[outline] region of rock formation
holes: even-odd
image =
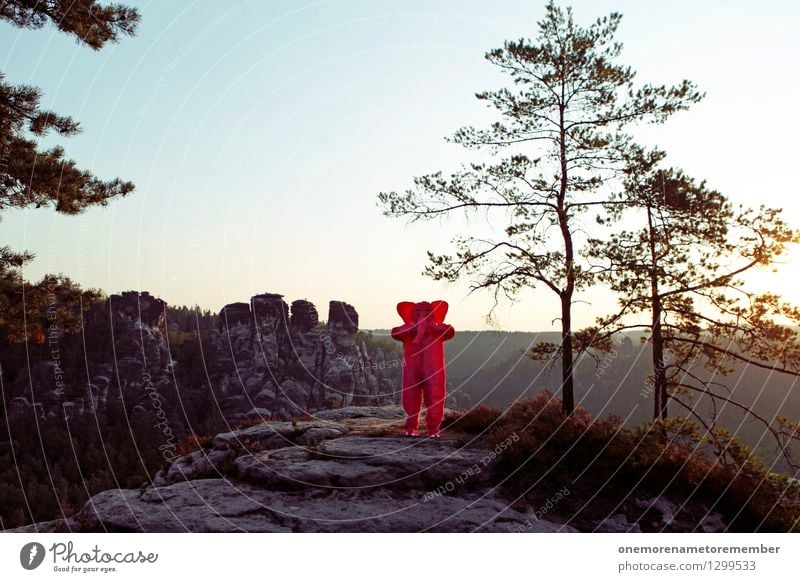
[[[60,331],[57,320],[53,322],[43,345],[30,345],[25,362],[19,361],[18,345],[6,346],[0,354],[6,362],[4,370],[8,383],[7,395],[11,397],[9,411],[12,416],[32,413],[43,419],[62,416],[69,419],[77,415],[102,414],[113,404],[119,404],[131,412],[131,417],[154,411],[153,403],[162,401],[159,392],[171,390],[169,371],[171,361],[164,329],[165,302],[146,293],[130,291],[110,296],[104,303],[95,305],[84,314],[84,332],[71,334]]]
[[[352,405],[378,405],[396,402],[401,370],[399,365],[386,371],[386,354],[381,350],[370,356],[364,343],[358,341],[358,314],[352,306],[340,301],[330,301],[327,324],[320,324],[316,306],[305,300],[294,300],[290,308],[281,295],[269,293],[254,296],[247,308],[240,303],[224,306],[220,319],[220,335],[216,344],[218,358],[221,364],[217,379],[225,397],[223,404],[226,417],[234,422],[245,419],[273,417],[280,419],[289,419],[318,410]]]
[[[509,532],[717,532],[728,530],[723,516],[697,500],[675,500],[663,493],[655,497],[631,495],[625,503],[594,496],[562,506],[553,495],[548,500],[502,493],[502,479],[494,467],[500,457],[490,441],[447,428],[439,439],[401,437],[404,414],[400,406],[366,407],[353,406],[317,412],[311,420],[270,421],[216,435],[201,447],[180,457],[137,489],[110,489],[92,496],[74,516],[13,529],[17,532]],[[589,505],[594,509],[579,517],[569,512]]]
[[[65,334],[55,324],[44,346],[32,346],[29,354],[13,346],[0,347],[7,386],[8,409],[11,415],[34,414],[41,418],[80,415],[105,411],[110,405],[119,404],[133,417],[167,423],[170,433],[178,437],[190,430],[184,417],[182,400],[204,389],[213,396],[209,405],[218,406],[227,424],[270,418],[289,420],[318,410],[352,405],[383,405],[397,402],[402,363],[399,354],[378,348],[369,353],[364,341],[359,341],[358,315],[354,307],[342,301],[330,301],[327,323],[320,323],[316,307],[307,300],[294,300],[289,307],[280,294],[266,293],[253,296],[249,303],[232,303],[221,308],[216,328],[201,347],[206,374],[200,386],[178,385],[172,370],[181,363],[179,346],[170,344],[165,323],[166,303],[148,293],[131,291],[114,295],[86,312],[83,334]],[[191,336],[192,330],[182,330],[172,324],[169,331]]]
[[[112,489],[93,496],[77,514],[67,519],[26,526],[15,531],[177,532],[535,532],[577,531],[573,528],[535,517],[529,509],[511,507],[492,484],[492,464],[496,460],[489,449],[475,445],[464,446],[454,438],[408,440],[398,436],[404,414],[398,406],[380,407],[352,407],[320,412],[312,421],[262,423],[245,429],[217,435],[209,446],[177,459],[168,469],[157,473],[153,483],[138,490]]]

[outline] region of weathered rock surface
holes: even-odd
[[[181,456],[139,490],[111,489],[94,496],[73,516],[11,530],[21,532],[409,532],[567,532],[584,531],[630,533],[661,531],[725,532],[728,528],[723,516],[697,501],[678,502],[664,495],[633,497],[622,503],[597,498],[589,515],[577,518],[566,505],[562,511],[542,512],[542,503],[523,498],[505,499],[500,491],[494,465],[497,457],[488,444],[446,429],[441,439],[402,438],[403,412],[396,406],[349,407],[321,412],[310,420],[270,421],[216,435],[206,447]]]
[[[358,340],[358,315],[354,307],[342,301],[330,301],[327,323],[321,325],[316,307],[308,300],[294,300],[289,307],[280,294],[266,293],[251,297],[250,304],[236,303],[225,306],[220,313],[219,334],[215,347],[220,367],[212,376],[212,383],[222,388],[225,417],[233,423],[252,419],[262,411],[269,411],[271,418],[286,420],[311,412],[354,405],[388,405],[398,401],[402,366],[399,352],[388,353],[379,348],[370,353],[364,342]]]
[[[173,373],[183,354],[180,343],[197,339],[197,332],[166,321],[166,302],[145,292],[129,291],[109,296],[108,300],[93,306],[85,315],[83,334],[63,332],[55,320],[42,348],[34,347],[29,354],[2,354],[10,359],[0,363],[13,373],[6,373],[8,410],[13,418],[85,418],[94,423],[96,414],[102,416],[110,409],[126,411],[129,420],[141,426],[156,426],[157,437],[171,446],[193,430],[183,413],[182,398],[198,399],[198,395],[218,409],[229,426],[273,419],[288,420],[321,410],[352,405],[387,405],[399,402],[402,357],[399,351],[377,348],[359,340],[358,314],[353,306],[341,301],[330,301],[327,322],[321,324],[316,306],[304,299],[294,300],[290,307],[279,293],[264,293],[253,296],[249,301],[225,305],[204,340],[202,362],[204,375],[180,384]],[[168,333],[177,334],[170,343]]]
[[[16,362],[12,359],[6,369],[10,416],[45,419],[70,419],[82,417],[94,420],[98,415],[103,416],[109,408],[123,407],[130,412],[130,420],[135,422],[151,416],[155,423],[165,419],[158,416],[158,411],[163,407],[164,395],[171,391],[170,354],[164,331],[165,302],[145,292],[129,291],[109,296],[105,302],[93,305],[83,316],[84,333],[65,333],[59,320],[53,319],[44,344],[31,346],[29,362]],[[5,356],[13,358],[12,346],[7,346]]]
[[[614,507],[614,513],[599,520],[597,524],[590,527],[590,531],[622,533],[661,532],[690,532],[719,533],[727,530],[728,525],[720,513],[709,509],[706,505],[694,500],[679,503],[662,495],[650,498],[634,498],[632,503]]]
[[[315,413],[314,417],[319,420],[334,420],[348,418],[360,418],[364,417],[386,419],[402,419],[406,416],[401,406],[363,406],[357,407],[353,406],[336,409],[323,410]]]
[[[84,529],[99,531],[134,532],[453,532],[518,532],[527,519],[525,515],[508,507],[507,503],[490,490],[471,492],[461,496],[442,496],[426,501],[414,492],[399,493],[383,490],[367,493],[355,493],[348,491],[282,494],[227,479],[204,479],[180,483],[140,493],[133,490],[112,490],[93,497],[83,510],[82,522]],[[527,531],[540,532],[559,532],[559,525],[539,520]]]
[[[464,445],[453,435],[437,439],[376,436],[388,432],[400,433],[401,421],[396,407],[352,407],[322,414],[336,418],[289,422],[269,422],[215,436],[210,447],[180,457],[166,470],[159,471],[152,484],[137,490],[108,490],[92,497],[75,517],[28,526],[19,531],[212,532],[461,532],[576,531],[572,528],[543,520],[531,520],[530,515],[510,506],[492,486],[493,455],[487,449]]]
[[[316,450],[308,452],[305,458],[294,456],[286,457],[286,448],[239,457],[236,461],[236,472],[242,478],[273,490],[289,490],[305,488],[309,486],[342,489],[370,489],[386,487],[397,490],[433,490],[455,480],[465,471],[474,466],[483,470],[471,479],[469,486],[473,487],[485,482],[489,472],[481,461],[486,455],[486,451],[457,449],[450,443],[428,440],[411,441],[401,438],[359,436],[341,438],[326,442]]]
[[[616,514],[605,519],[597,526],[596,532],[613,533],[641,533],[641,527],[636,523],[631,524],[624,513]]]
[[[638,511],[633,512],[634,516],[646,531],[655,531],[674,532],[695,531],[707,533],[715,533],[724,532],[728,527],[720,512],[710,511],[706,505],[693,501],[686,503],[678,503],[664,496],[658,496],[652,498],[636,499],[634,505]]]

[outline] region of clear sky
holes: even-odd
[[[451,302],[449,321],[459,329],[482,329],[491,302],[487,294],[467,297],[465,285],[437,283],[421,276],[427,250],[445,250],[460,225],[454,222],[411,225],[381,216],[376,193],[406,188],[414,175],[455,168],[465,157],[462,149],[443,140],[464,124],[481,125],[492,118],[473,93],[502,86],[507,81],[482,55],[507,39],[535,36],[545,1],[354,1],[127,1],[143,13],[138,35],[96,53],[51,28],[24,32],[0,22],[0,67],[9,82],[40,86],[45,107],[78,118],[84,132],[73,139],[56,139],[77,162],[102,177],[132,179],[138,188],[131,196],[76,217],[60,217],[48,209],[7,213],[0,225],[0,242],[38,255],[25,273],[29,279],[60,270],[82,284],[109,291],[148,290],[173,304],[196,304],[213,309],[267,291],[314,301],[325,318],[329,299],[344,299],[358,308],[363,329],[397,325],[394,305],[398,300],[445,299]],[[707,93],[705,101],[666,123],[636,133],[644,141],[667,149],[671,162],[739,202],[782,206],[795,226],[800,226],[800,202],[795,171],[800,120],[795,111],[800,99],[800,3],[792,1],[675,0],[668,2],[621,0],[578,0],[571,3],[582,25],[615,9],[624,15],[618,37],[625,45],[623,61],[637,69],[640,82],[675,83],[688,77]],[[498,311],[499,325],[505,330],[549,330],[558,311],[552,293],[537,290],[520,295],[521,302]],[[755,280],[800,305],[799,259]],[[601,290],[585,292],[575,310],[578,326],[613,306],[613,297]]]

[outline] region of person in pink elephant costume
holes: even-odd
[[[422,302],[402,302],[397,304],[397,311],[404,323],[392,329],[391,334],[393,338],[403,343],[404,358],[402,377],[402,404],[407,416],[405,423],[405,436],[417,436],[421,407],[425,403],[427,432],[429,437],[436,438],[440,437],[440,427],[443,419],[446,394],[446,378],[444,348],[444,342],[454,337],[455,331],[451,325],[444,323],[444,319],[448,310],[448,304],[444,301]]]

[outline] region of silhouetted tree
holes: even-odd
[[[788,447],[798,426],[788,419],[766,419],[725,392],[719,377],[731,372],[737,362],[800,376],[800,335],[796,326],[800,321],[800,310],[784,303],[775,294],[754,294],[748,290],[740,275],[757,268],[774,266],[788,244],[800,242],[800,235],[783,222],[780,209],[735,207],[726,197],[672,168],[660,168],[665,153],[632,147],[623,190],[611,198],[618,204],[608,207],[609,218],[628,227],[612,233],[604,240],[590,240],[588,256],[605,266],[597,277],[619,294],[620,312],[598,319],[595,338],[600,340],[626,329],[646,329],[652,348],[653,418],[667,419],[669,399],[677,402],[701,420],[713,436],[721,437],[714,412],[708,421],[699,417],[688,400],[694,394],[706,395],[715,411],[718,401],[738,408],[765,424],[782,448],[785,459],[791,463]],[[649,316],[647,323],[636,321],[641,313]]]
[[[491,153],[493,162],[468,164],[446,178],[441,171],[413,179],[415,187],[403,193],[381,193],[378,197],[386,215],[418,220],[435,219],[458,212],[481,211],[504,214],[500,219],[507,225],[502,235],[485,237],[468,234],[454,238],[456,255],[430,253],[425,274],[437,280],[453,281],[469,276],[471,290],[488,289],[494,291],[495,307],[501,295],[513,299],[521,290],[543,285],[558,296],[560,303],[561,343],[547,357],[561,359],[563,407],[568,414],[574,410],[572,308],[575,291],[592,283],[592,272],[579,263],[580,240],[576,238],[584,211],[607,202],[603,188],[625,162],[620,152],[629,140],[623,128],[638,122],[660,122],[703,98],[688,80],[672,87],[633,84],[635,72],[617,62],[623,46],[614,37],[622,16],[615,12],[584,29],[575,23],[570,9],[563,10],[550,1],[536,40],[507,41],[503,47],[486,53],[486,58],[513,79],[513,87],[480,93],[476,97],[495,109],[502,118],[486,129],[461,128],[451,140],[467,148]]]

